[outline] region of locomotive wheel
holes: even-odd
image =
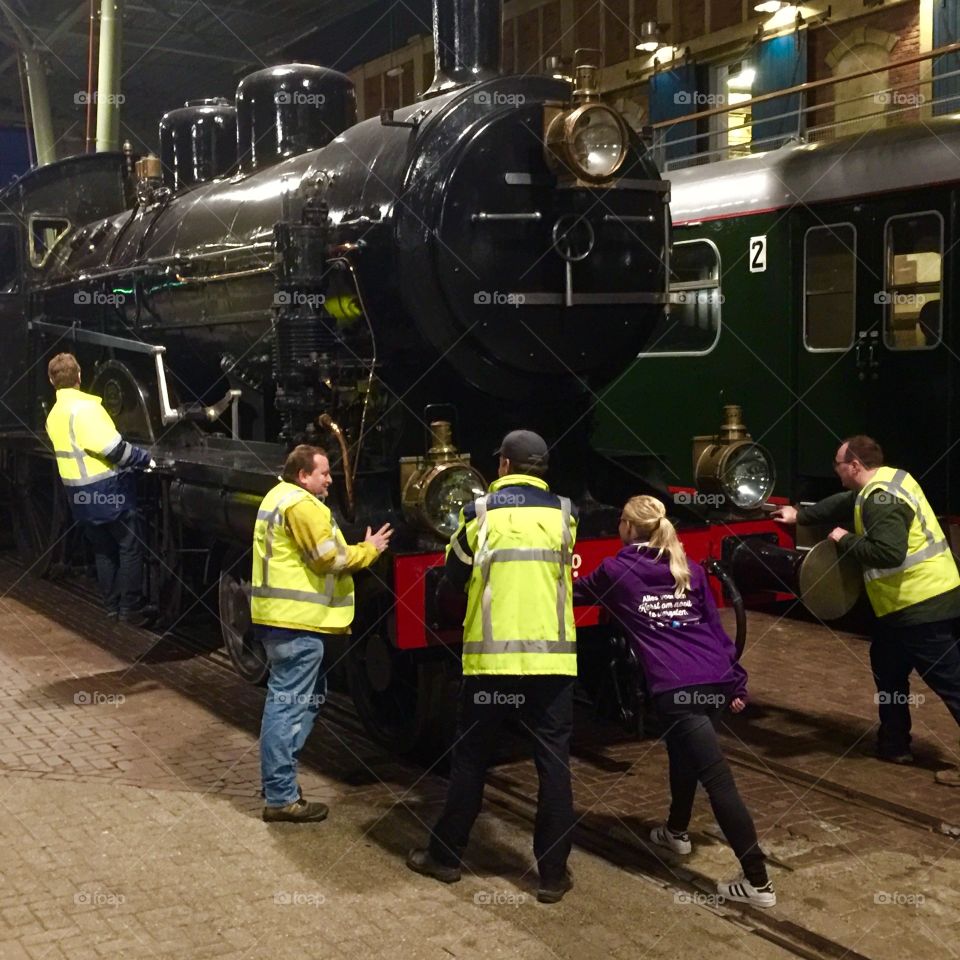
[[[382,594],[365,600],[357,599],[357,615],[346,655],[346,670],[350,693],[363,725],[374,740],[391,751],[404,753],[433,744],[440,736],[440,716],[446,693],[445,675],[441,663],[425,661],[395,647],[392,641],[394,608],[392,597]]]
[[[236,552],[226,558],[221,569],[218,594],[221,629],[225,647],[238,674],[248,682],[259,685],[264,684],[269,674],[269,664],[262,643],[255,638],[250,609],[250,596],[251,584],[244,574],[248,567],[249,554]]]
[[[52,461],[24,452],[15,454],[13,476],[12,516],[17,552],[29,576],[41,578],[61,569],[67,554],[66,543],[71,530],[64,529],[67,516],[65,497],[55,466]]]

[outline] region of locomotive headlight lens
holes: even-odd
[[[561,178],[567,179],[572,177],[592,183],[602,183],[613,177],[624,163],[628,152],[629,134],[627,127],[618,113],[604,104],[592,102],[570,109],[562,110],[546,118],[546,156],[549,164]]]
[[[731,442],[710,444],[703,449],[696,464],[695,477],[698,492],[705,495],[719,495],[715,503],[719,508],[739,511],[750,511],[759,508],[772,494],[776,478],[776,471],[772,457],[763,447],[749,440],[737,440]]]
[[[769,497],[773,490],[775,479],[775,470],[771,457],[763,447],[751,442],[744,442],[731,448],[721,469],[720,480],[724,493],[735,509],[748,510],[757,508]]]
[[[625,140],[620,122],[613,112],[604,107],[595,107],[581,113],[573,125],[571,136],[571,151],[577,166],[591,179],[604,179],[613,175],[622,162],[625,152]]]
[[[484,495],[485,489],[476,472],[470,467],[453,465],[442,470],[429,480],[424,489],[423,511],[426,518],[436,533],[446,538],[450,537],[457,529],[460,512],[464,505]]]

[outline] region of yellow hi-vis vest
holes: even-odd
[[[544,481],[525,475],[509,475],[491,484],[491,493],[474,501],[475,516],[467,522],[467,541],[472,553],[472,569],[468,587],[468,603],[464,623],[462,665],[464,675],[577,675],[576,638],[572,600],[572,561],[576,530],[569,499],[560,497],[558,506],[541,505],[543,496],[531,496],[527,502],[517,495],[518,504],[488,509],[488,503],[500,488],[507,486],[530,487],[545,492],[549,489]]]
[[[101,481],[119,472],[118,468],[101,457],[118,445],[121,438],[109,414],[103,409],[101,398],[74,388],[57,389],[57,399],[46,420],[46,429],[54,449],[61,479],[65,486],[80,487]]]
[[[855,533],[864,534],[862,507],[866,499],[879,489],[900,498],[913,508],[914,515],[908,534],[907,552],[904,561],[897,567],[881,569],[872,568],[863,570],[866,590],[876,616],[881,617],[944,593],[960,585],[960,575],[941,527],[920,486],[907,471],[880,466],[872,479],[859,493],[855,501],[854,516]]]
[[[285,511],[300,501],[309,501],[313,508],[324,512],[333,532],[333,543],[318,545],[317,551],[335,548],[342,555],[346,550],[346,543],[328,507],[299,485],[282,481],[268,492],[261,503],[254,528],[251,603],[252,621],[259,624],[320,632],[341,631],[352,623],[354,616],[354,586],[351,574],[319,574],[310,569],[298,545],[288,531],[284,522]]]

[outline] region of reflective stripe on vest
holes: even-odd
[[[487,496],[475,500],[477,523],[477,548],[474,560],[479,565],[481,580],[481,612],[482,638],[480,642],[470,641],[463,646],[466,655],[514,653],[549,653],[570,654],[576,652],[575,640],[566,641],[566,610],[567,598],[566,567],[572,566],[570,523],[571,515],[571,502],[568,498],[560,497],[561,537],[562,546],[559,551],[540,548],[510,548],[488,549],[488,521]],[[558,623],[558,640],[507,640],[493,638],[492,593],[490,578],[491,564],[500,562],[524,562],[557,563],[558,577],[556,607]]]
[[[857,516],[862,534],[862,505],[867,494],[879,488],[910,503],[914,510],[915,517],[927,542],[926,546],[905,557],[904,562],[893,568],[865,568],[863,574],[866,582],[894,575],[949,550],[949,545],[944,537],[938,538],[930,528],[919,500],[903,486],[908,474],[904,469],[897,469],[889,481],[879,481],[868,483],[860,492],[857,499]]]
[[[94,454],[90,454],[78,443],[76,433],[76,420],[82,411],[75,401],[68,415],[67,432],[67,440],[70,450],[56,449],[56,442],[52,437],[62,482],[66,486],[83,486],[104,480],[108,476],[120,473],[118,467],[100,458],[122,440],[118,432],[107,446]],[[64,477],[59,461],[72,461],[76,467],[79,477]]]
[[[876,615],[882,617],[960,587],[960,577],[946,538],[920,486],[906,471],[881,466],[870,482],[858,493],[854,510],[854,526],[857,534],[864,535],[863,506],[866,500],[879,490],[899,498],[912,508],[913,514],[907,534],[907,552],[902,562],[895,567],[883,568],[866,568],[863,572],[867,594]]]
[[[261,562],[262,584],[251,587],[251,595],[255,597],[288,600],[311,603],[329,607],[345,607],[354,605],[354,598],[352,594],[340,597],[335,596],[336,576],[331,573],[324,576],[324,591],[319,593],[269,586],[269,568],[273,553],[273,546],[276,529],[282,524],[284,508],[293,501],[302,499],[300,491],[293,491],[282,498],[273,510],[259,510],[257,516],[258,521],[263,521],[266,526],[264,537],[264,555]],[[336,540],[338,530],[335,519],[331,516],[331,525],[334,533],[333,546],[343,557],[346,553],[345,547]],[[311,552],[316,553],[320,546],[330,544],[332,540],[328,540]],[[317,558],[330,550],[324,549]]]

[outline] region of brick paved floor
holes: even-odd
[[[478,825],[464,882],[448,888],[409,874],[400,860],[436,813],[443,782],[390,757],[341,724],[320,723],[311,741],[302,780],[306,793],[333,804],[331,820],[315,827],[267,826],[259,820],[256,736],[263,696],[206,659],[164,650],[151,635],[104,624],[96,608],[52,585],[14,585],[17,571],[0,563],[0,851],[0,960],[106,957],[480,957],[783,957],[787,954],[644,877],[642,857],[630,863],[630,850],[666,806],[663,748],[654,742],[631,743],[580,718],[574,788],[584,822],[628,851],[623,869],[578,849],[572,858],[579,888],[555,909],[533,902],[529,827],[499,807],[488,807]],[[960,874],[952,842],[752,771],[737,773],[777,867],[774,874],[783,903],[775,912],[875,958],[950,956],[960,923]],[[857,698],[858,661],[839,669],[814,633],[757,618],[748,659],[756,707],[735,735],[758,756],[770,755],[858,782],[863,770],[887,791],[914,789],[934,807],[940,795],[930,793],[930,772],[888,768],[866,758],[836,757],[871,721],[872,698]],[[708,809],[699,801],[694,826],[698,849],[686,866],[696,876],[716,878],[733,871],[733,858],[716,836]],[[945,758],[950,729],[933,702],[923,705],[921,743],[932,759]],[[533,795],[535,778],[529,761],[513,761],[497,769],[521,795]]]
[[[401,859],[437,813],[443,782],[385,756],[358,734],[331,723],[317,725],[301,780],[307,794],[332,803],[331,819],[317,826],[265,825],[259,818],[256,736],[263,694],[205,659],[165,653],[149,634],[104,624],[95,608],[49,584],[13,586],[17,572],[0,562],[0,873],[0,960],[92,960],[102,958],[364,958],[521,958],[536,960],[700,956],[778,960],[789,954],[658,885],[579,850],[572,857],[578,889],[555,908],[535,903],[529,826],[496,807],[481,815],[463,882],[447,887],[409,873]]]

